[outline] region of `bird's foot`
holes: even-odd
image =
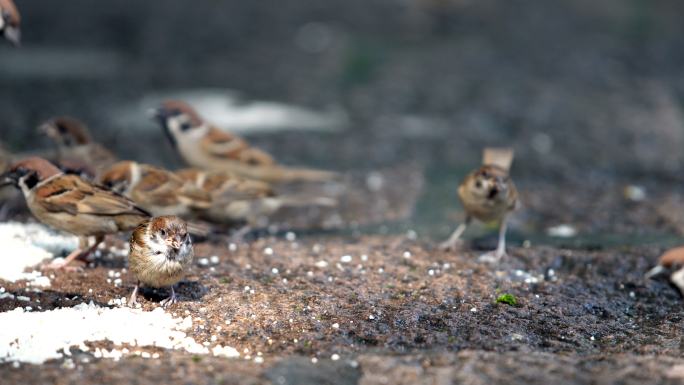
[[[461,240],[451,241],[450,239],[439,244],[438,248],[442,251],[455,251],[461,249],[463,243]]]
[[[69,272],[78,272],[83,271],[86,264],[85,262],[79,260],[75,261],[70,261],[68,262],[64,259],[57,259],[57,260],[41,265],[40,269],[44,271],[49,270],[57,270]]]
[[[160,304],[163,308],[167,308],[171,306],[177,302],[178,300],[177,296],[176,296],[175,292],[172,292],[171,296],[161,301]]]
[[[495,264],[500,262],[502,258],[507,257],[507,254],[504,252],[500,252],[495,250],[495,251],[488,252],[478,257],[478,262],[483,263]]]

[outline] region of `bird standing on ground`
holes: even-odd
[[[336,178],[336,174],[331,172],[318,170],[288,167],[277,164],[271,156],[263,151],[251,146],[242,138],[214,127],[202,119],[196,111],[188,104],[180,101],[166,101],[158,108],[154,110],[154,115],[175,148],[188,165],[205,170],[227,171],[247,178],[273,182],[314,181],[324,181]]]
[[[71,233],[81,237],[80,247],[69,255],[62,264],[54,264],[49,267],[65,267],[75,259],[83,259],[95,250],[107,234],[131,230],[141,222],[149,217],[148,213],[123,196],[89,183],[75,175],[67,175],[45,159],[32,157],[12,165],[8,171],[0,177],[5,184],[13,184],[21,190],[31,213],[40,221],[57,229]],[[88,236],[94,236],[96,240],[94,245],[85,250]]]
[[[0,0],[0,32],[4,37],[8,41],[15,46],[19,46],[21,43],[21,33],[20,28],[21,18],[17,8],[12,0]]]
[[[57,161],[62,168],[77,174],[81,174],[81,171],[86,170],[86,173],[94,173],[96,177],[100,177],[105,170],[117,161],[116,156],[109,150],[102,145],[92,140],[91,136],[88,129],[85,124],[74,118],[66,116],[61,116],[50,119],[39,126],[39,130],[53,140],[57,147]]]
[[[486,261],[498,261],[505,253],[505,240],[507,224],[507,216],[518,206],[518,195],[517,190],[508,173],[513,160],[513,150],[509,148],[486,148],[483,153],[483,165],[478,169],[468,174],[458,188],[458,195],[466,213],[466,219],[452,234],[449,239],[441,244],[440,248],[447,250],[455,248],[467,226],[473,218],[486,222],[499,221],[499,234],[497,250],[486,254],[481,258]]]
[[[175,216],[163,216],[152,218],[140,224],[135,230],[130,238],[129,269],[137,277],[137,282],[129,301],[129,307],[137,304],[137,294],[141,284],[157,288],[171,286],[171,296],[161,302],[162,307],[170,306],[178,300],[173,286],[183,278],[184,270],[191,262],[194,254],[191,240],[187,230],[187,225],[183,220]]]

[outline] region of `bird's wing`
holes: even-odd
[[[146,211],[136,206],[134,202],[116,193],[90,184],[75,175],[63,175],[50,180],[46,183],[36,188],[35,193],[38,198],[37,203],[42,205],[46,210],[54,212],[67,212],[71,214],[113,215],[129,214],[134,215],[149,215]]]

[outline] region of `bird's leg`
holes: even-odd
[[[137,299],[137,294],[139,289],[140,283],[140,281],[137,281],[137,282],[134,289],[128,302],[128,306],[131,307],[133,307],[138,304]]]
[[[447,240],[441,243],[439,247],[442,250],[454,250],[459,242],[462,235],[471,221],[471,217],[467,216],[464,222],[460,224]]]
[[[171,296],[161,301],[160,304],[162,307],[166,308],[176,303],[177,301],[177,297],[175,293],[174,287],[172,284],[171,289]]]
[[[230,238],[232,242],[237,243],[242,243],[247,234],[249,234],[252,230],[252,226],[248,224],[245,224],[245,225],[236,230],[231,234]]]
[[[99,245],[104,239],[104,235],[97,235],[95,241],[95,243],[90,247],[86,249],[87,242],[87,238],[83,237],[79,239],[79,248],[75,250],[71,253],[62,261],[50,263],[47,267],[49,269],[60,269],[72,271],[80,269],[77,267],[68,266],[75,260],[86,262],[86,257],[96,250]]]
[[[479,257],[479,262],[488,262],[495,263],[499,262],[502,257],[506,256],[506,242],[505,240],[507,228],[507,219],[505,216],[501,221],[499,228],[499,232],[497,249],[494,251],[486,253]]]

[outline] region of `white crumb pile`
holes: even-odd
[[[34,271],[29,273],[23,272],[27,268],[37,265],[46,259],[51,258],[56,254],[60,254],[71,251],[78,247],[78,237],[60,234],[43,225],[37,224],[27,224],[15,222],[9,222],[0,224],[0,242],[3,246],[3,251],[0,255],[0,279],[13,282],[20,280],[28,280],[39,286],[49,286],[49,279]]]
[[[174,318],[160,308],[150,312],[128,308],[104,308],[96,305],[84,303],[71,308],[60,308],[52,311],[34,312],[19,308],[0,314],[0,362],[11,361],[39,364],[51,359],[56,359],[71,356],[70,348],[75,347],[83,351],[92,351],[84,344],[89,341],[110,341],[118,346],[126,344],[130,347],[142,347],[151,346],[169,349],[179,349],[196,354],[209,354],[208,348],[196,342],[183,331],[192,328],[192,321],[189,316],[184,319]],[[137,354],[124,347],[111,350],[96,348],[92,352],[96,358],[112,358],[117,359],[127,354]],[[226,355],[226,349],[236,351],[230,347],[221,348],[220,354]]]

